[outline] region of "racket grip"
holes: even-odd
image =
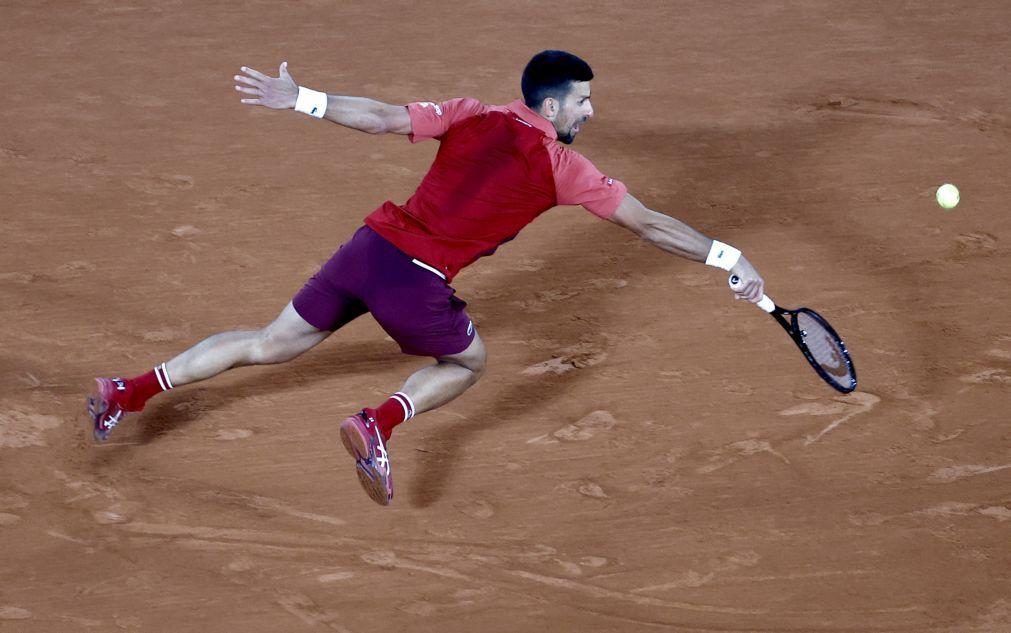
[[[764,294],[763,295],[762,299],[756,304],[759,308],[768,313],[772,313],[776,307],[774,302],[771,298]],[[736,290],[740,284],[740,279],[735,275],[731,275],[728,280],[731,289]]]

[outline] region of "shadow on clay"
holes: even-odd
[[[460,454],[465,451],[476,435],[488,431],[513,419],[526,415],[532,410],[543,406],[566,391],[575,382],[592,376],[582,371],[572,371],[561,375],[546,377],[526,377],[522,383],[513,386],[498,394],[469,419],[457,421],[443,426],[424,443],[425,448],[419,461],[418,473],[408,484],[410,506],[417,508],[429,507],[442,496],[455,477]],[[555,421],[544,419],[545,430],[553,430]]]

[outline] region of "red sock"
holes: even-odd
[[[375,417],[377,425],[385,441],[389,441],[393,428],[414,416],[414,405],[410,398],[402,392],[397,392],[375,410]]]
[[[127,381],[129,385],[126,398],[125,408],[130,411],[141,411],[149,399],[154,396],[173,387],[168,375],[164,362],[150,371]]]

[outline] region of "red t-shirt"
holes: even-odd
[[[411,142],[434,138],[441,140],[436,159],[414,194],[401,206],[388,201],[366,217],[365,223],[403,252],[437,270],[449,280],[478,258],[492,253],[543,212],[557,205],[580,205],[605,220],[613,215],[627,191],[624,184],[599,172],[587,158],[559,144],[553,125],[518,100],[504,106],[487,106],[474,99],[464,98],[440,103],[423,102],[407,104],[412,125]]]

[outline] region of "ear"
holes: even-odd
[[[546,97],[542,103],[540,108],[540,112],[548,121],[554,121],[558,114],[560,107],[558,100],[552,97]]]

